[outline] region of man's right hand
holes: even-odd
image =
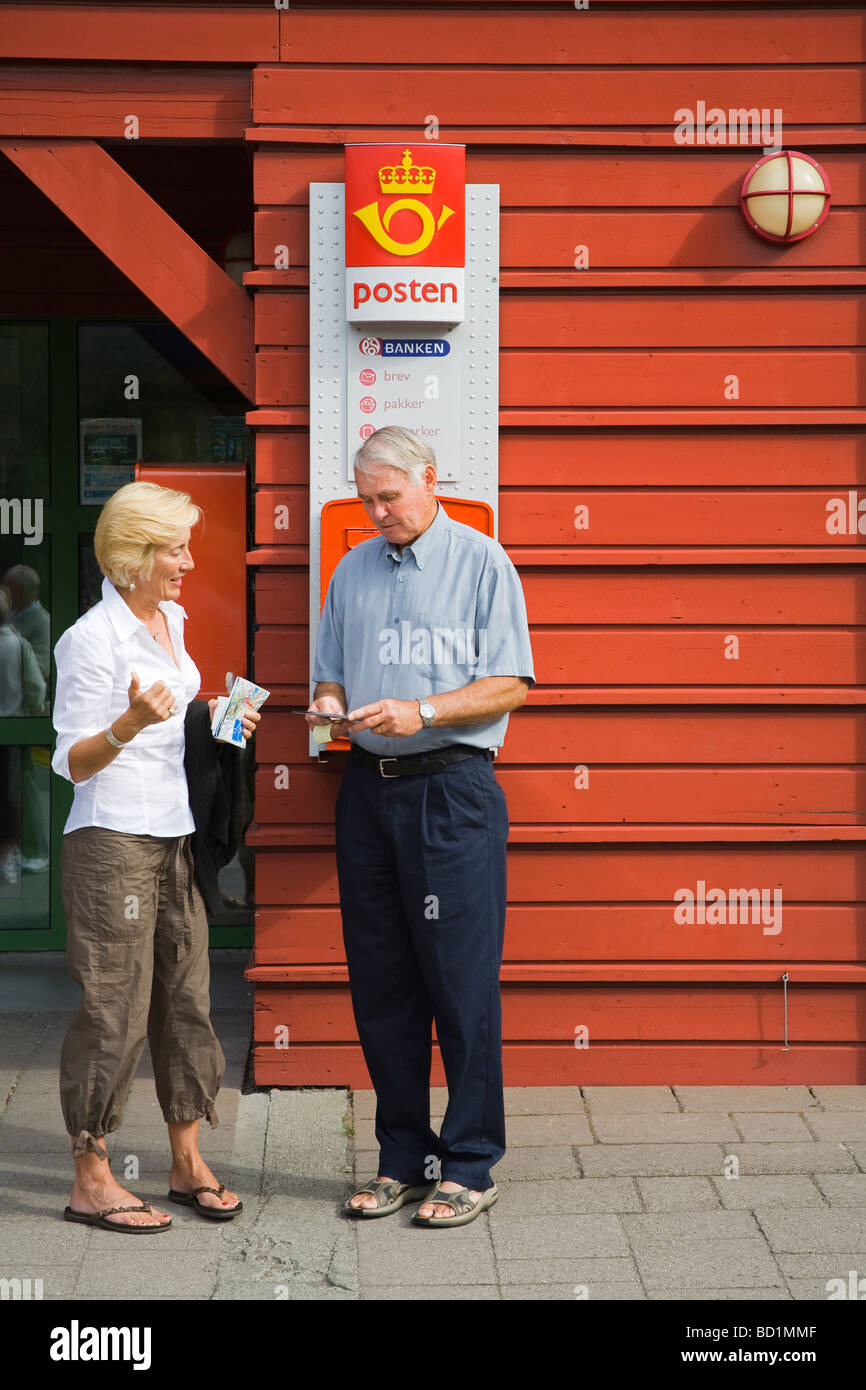
[[[332,695],[325,695],[312,702],[309,707],[309,713],[333,715],[334,719],[332,725],[332,737],[341,737],[343,730],[334,726],[345,725],[345,710],[338,699]],[[306,723],[311,730],[322,722],[307,718]]]
[[[147,690],[142,693],[137,673],[132,672],[128,694],[129,702],[128,714],[131,722],[139,730],[156,723],[165,721],[171,717],[171,710],[176,706],[176,701],[171,690],[161,680],[156,682]]]

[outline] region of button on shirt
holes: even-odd
[[[199,693],[201,676],[184,645],[185,609],[171,600],[160,602],[180,669],[137,618],[108,579],[102,581],[102,599],[61,636],[55,647],[57,681],[53,720],[58,740],[52,762],[53,770],[71,781],[68,759],[71,747],[80,740],[103,731],[128,709],[131,672],[136,671],[143,692],[158,680],[164,681],[175,697],[177,715],[142,729],[105,769],[74,785],[74,802],[63,833],[90,825],[133,834],[172,837],[186,835],[195,831],[184,767],[184,717],[187,705]]]
[[[334,682],[344,687],[349,711],[385,698],[409,700],[457,689],[486,676],[518,676],[535,682],[524,596],[517,571],[497,541],[448,517],[440,501],[433,523],[411,544],[400,549],[380,535],[359,545],[341,560],[331,579],[319,628],[313,674],[314,682]],[[403,738],[388,738],[365,731],[351,737],[360,746],[381,756],[406,755],[458,743],[490,748],[503,744],[509,716],[505,715],[472,726],[438,724]]]

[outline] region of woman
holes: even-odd
[[[76,1176],[66,1220],[134,1234],[167,1230],[172,1219],[122,1188],[110,1173],[103,1137],[119,1127],[146,1035],[149,1040],[158,1099],[167,1124],[172,1156],[169,1198],[211,1219],[232,1219],[243,1207],[236,1194],[224,1190],[200,1155],[197,1137],[200,1118],[217,1125],[214,1105],[226,1062],[209,1020],[208,920],[193,875],[190,838],[194,828],[184,767],[184,713],[200,689],[200,673],[184,647],[184,610],[179,603],[183,581],[194,567],[188,541],[201,513],[187,495],[143,481],[123,486],[103,507],[94,536],[94,551],[103,574],[102,599],[62,635],[55,648],[57,676],[54,722],[58,737],[52,767],[75,785],[74,803],[64,830],[62,880],[70,973],[85,992],[62,1048],[60,1087],[64,1120],[73,1142]],[[243,719],[245,735],[251,735],[261,715],[253,711]]]

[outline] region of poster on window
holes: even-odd
[[[80,426],[80,505],[103,505],[121,486],[135,479],[135,464],[142,456],[142,422],[140,418],[100,418],[81,420]]]

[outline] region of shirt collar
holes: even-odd
[[[448,517],[440,500],[437,498],[437,511],[432,522],[423,533],[410,544],[405,546],[401,552],[395,544],[387,542],[387,552],[391,558],[400,563],[410,551],[419,570],[423,570],[433,551],[443,536],[449,524]]]
[[[107,577],[102,579],[102,598],[105,603],[107,613],[118,637],[122,642],[132,636],[138,627],[145,626],[134,614],[115,587]],[[161,601],[158,605],[165,615],[167,620],[172,626],[176,626],[178,613],[186,620],[187,616],[185,609],[174,601]]]

